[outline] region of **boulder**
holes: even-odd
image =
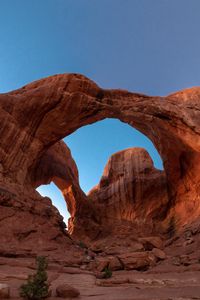
[[[96,261],[96,270],[99,272],[101,272],[108,266],[109,262],[109,258],[107,257],[99,257],[101,258],[96,258],[95,263]]]
[[[166,257],[166,255],[164,251],[157,248],[153,248],[152,252],[157,259],[160,260],[164,260]]]
[[[57,285],[56,291],[56,295],[61,298],[74,298],[79,297],[80,293],[79,290],[67,284],[62,284],[58,286]]]
[[[123,245],[119,246],[114,246],[112,245],[108,247],[109,248],[105,250],[105,253],[108,255],[117,255],[122,254],[126,252],[135,252],[144,251],[144,248],[142,244],[137,242],[133,242],[135,243],[132,243],[127,247]],[[121,241],[122,244],[124,240],[127,240],[122,238]],[[129,239],[128,236],[128,232],[127,235],[127,239]]]
[[[123,268],[123,267],[119,259],[117,259],[119,258],[114,256],[109,259],[109,264],[108,266],[111,271],[122,270]]]
[[[131,253],[127,253],[118,256],[123,265],[125,270],[147,270],[152,264],[152,256],[147,252],[129,252]]]
[[[10,298],[10,287],[6,284],[0,283],[0,299],[6,299]]]
[[[163,242],[161,238],[157,236],[148,236],[150,237],[140,238],[139,240],[143,245],[146,251],[150,251],[154,248],[163,249],[164,245],[163,246]]]

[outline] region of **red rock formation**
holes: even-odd
[[[131,148],[113,154],[106,165],[100,183],[89,192],[88,196],[90,201],[93,201],[101,218],[101,223],[110,228],[110,231],[113,226],[116,228],[116,222],[121,226],[124,221],[131,226],[143,228],[144,232],[146,227],[150,230],[155,227],[159,220],[163,220],[168,202],[166,179],[164,171],[161,171],[154,168],[153,163],[148,153],[143,148]]]
[[[86,200],[86,196],[80,188],[78,178],[78,170],[76,165],[72,157],[69,149],[63,141],[59,141],[54,145],[49,148],[42,156],[38,161],[31,173],[31,185],[36,188],[43,184],[48,184],[53,181],[56,185],[62,192],[67,204],[67,208],[71,216],[69,222],[68,231],[71,232],[73,231],[73,227],[74,219],[76,213],[79,209],[79,207],[84,199]],[[78,201],[75,200],[78,199]]]
[[[97,228],[100,224],[95,221],[98,217],[95,209],[88,200],[86,195],[81,189],[79,185],[79,179],[78,170],[76,165],[72,157],[69,149],[63,141],[59,141],[48,149],[38,161],[30,176],[31,180],[30,184],[36,188],[41,185],[50,183],[52,180],[56,185],[62,192],[66,202],[68,211],[69,211],[71,217],[68,221],[68,232],[76,236],[80,236],[84,235],[86,231],[91,231],[86,234],[90,236],[96,234]]]
[[[5,226],[8,235],[19,242],[19,237],[15,234],[21,211],[24,215],[23,220],[33,217],[33,224],[42,224],[45,220],[42,214],[47,208],[49,217],[45,219],[49,221],[49,227],[59,235],[64,235],[59,218],[55,217],[55,210],[50,203],[45,203],[33,190],[38,183],[48,181],[53,176],[58,185],[61,184],[63,189],[63,176],[56,172],[47,176],[36,170],[42,162],[49,148],[53,146],[64,137],[82,126],[107,118],[117,118],[138,129],[152,140],[163,160],[167,181],[167,189],[169,197],[169,201],[165,211],[166,218],[164,223],[166,227],[170,224],[184,224],[190,222],[199,216],[200,212],[199,200],[200,196],[199,173],[200,147],[199,137],[200,129],[200,88],[195,88],[179,92],[166,97],[152,97],[120,90],[105,90],[100,88],[93,82],[84,76],[75,74],[64,74],[50,77],[34,82],[16,91],[0,95],[0,113],[1,117],[0,138],[0,180],[1,196],[0,200],[1,226],[0,242],[1,248],[5,238],[3,233]],[[91,206],[84,206],[82,197],[77,197],[76,202],[68,203],[69,208],[73,214],[74,205],[82,210],[86,219],[89,214],[88,219],[95,218],[96,212],[89,213]],[[87,222],[82,222],[77,218],[74,223],[81,229],[81,224],[85,226]],[[36,240],[44,228],[38,225]],[[37,214],[33,215],[32,207],[36,208]],[[19,231],[23,229],[25,225],[21,224]],[[69,185],[64,182],[64,190]],[[51,240],[46,237],[46,244]],[[64,180],[70,177],[65,175]],[[45,233],[42,240],[45,241]],[[8,222],[7,217],[9,217],[9,227]]]

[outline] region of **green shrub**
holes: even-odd
[[[40,300],[48,297],[50,293],[49,290],[49,285],[47,282],[48,277],[47,274],[46,270],[48,265],[47,261],[45,257],[40,256],[36,258],[37,268],[37,270],[35,274],[28,277],[27,283],[23,284],[20,288],[20,296],[25,299],[30,300]]]
[[[111,278],[112,276],[112,270],[108,267],[107,267],[103,270],[104,274],[104,278]]]
[[[80,248],[86,249],[87,247],[87,246],[83,241],[79,241],[78,245],[79,245]]]

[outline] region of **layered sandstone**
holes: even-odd
[[[107,118],[116,118],[133,126],[149,137],[156,147],[163,160],[166,177],[166,182],[168,198],[167,204],[160,215],[163,226],[167,228],[170,224],[176,227],[189,223],[198,218],[200,213],[199,197],[200,193],[199,177],[200,145],[200,88],[195,88],[182,91],[166,97],[156,97],[119,90],[108,90],[102,89],[86,77],[76,74],[63,74],[53,76],[31,83],[20,89],[9,93],[0,94],[0,113],[1,117],[0,138],[0,207],[1,223],[0,246],[2,251],[5,244],[15,243],[17,247],[24,245],[30,249],[29,239],[37,248],[38,236],[43,241],[39,244],[48,245],[55,244],[58,236],[63,242],[69,239],[63,229],[62,219],[49,200],[41,197],[35,192],[35,188],[40,184],[54,181],[62,191],[72,216],[70,227],[72,232],[82,231],[89,235],[92,227],[94,232],[98,234],[98,229],[101,224],[101,220],[98,216],[95,206],[88,202],[86,196],[80,189],[78,184],[76,167],[67,149],[59,140],[83,126]],[[144,196],[146,213],[141,209],[141,216],[155,216],[157,205],[153,196],[151,205]],[[139,193],[145,191],[138,188],[136,192],[136,201],[130,213],[130,219],[140,216],[140,210],[138,205]],[[27,233],[21,237],[20,234],[24,227],[31,227],[27,237]],[[128,209],[123,213],[121,209],[116,215],[129,217]],[[5,229],[8,237],[5,239]],[[164,202],[165,196],[161,196]],[[95,239],[95,234],[91,237]]]
[[[90,191],[88,195],[89,199],[97,209],[101,218],[102,223],[109,228],[114,230],[117,222],[120,228],[124,222],[127,226],[140,227],[144,231],[151,230],[155,229],[156,224],[165,217],[166,209],[168,201],[166,178],[165,172],[154,168],[153,162],[147,151],[141,148],[131,148],[116,153],[111,156],[105,167],[100,183]]]

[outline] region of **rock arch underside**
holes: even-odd
[[[57,244],[62,251],[73,246],[72,238],[87,242],[114,237],[123,238],[133,236],[161,235],[166,238],[199,220],[200,210],[200,88],[196,87],[178,92],[165,97],[151,96],[120,90],[104,90],[85,76],[77,74],[63,74],[53,76],[33,82],[19,89],[8,93],[0,94],[0,112],[1,116],[0,135],[0,253],[36,253],[38,249],[45,250],[57,249]],[[107,164],[99,184],[86,195],[79,186],[78,171],[69,149],[62,139],[82,126],[96,122],[105,118],[116,118],[128,124],[143,133],[153,142],[163,161],[164,171],[155,169],[152,160],[146,150],[139,148],[132,148],[121,151],[112,155]],[[49,184],[52,180],[62,192],[71,216],[68,226],[70,231],[66,232],[63,220],[49,198],[40,196],[35,189],[42,184]]]

